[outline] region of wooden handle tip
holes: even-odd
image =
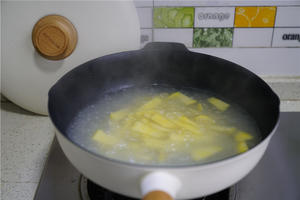
[[[143,197],[143,200],[173,200],[173,198],[167,193],[163,191],[155,190],[157,191],[152,191],[147,194]]]

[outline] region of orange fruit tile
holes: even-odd
[[[274,26],[276,11],[276,7],[274,6],[272,7],[236,7],[235,12],[235,27],[272,27]]]

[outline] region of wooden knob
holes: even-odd
[[[170,195],[163,191],[155,190],[157,191],[152,191],[147,194],[143,197],[143,200],[173,200],[173,199]]]
[[[32,41],[35,48],[42,56],[48,59],[53,60],[58,60],[63,59],[69,56],[74,50],[76,46],[77,42],[77,32],[75,28],[71,22],[66,18],[62,16],[56,15],[49,15],[40,19],[35,25],[32,32]]]

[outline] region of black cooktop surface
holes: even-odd
[[[105,189],[105,188],[99,186],[89,180],[87,180],[87,190],[90,200],[139,200],[135,198],[132,198],[118,194]],[[229,199],[230,193],[230,189],[227,189],[212,195],[200,198],[197,198],[197,200],[225,200]]]

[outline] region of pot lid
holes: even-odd
[[[140,45],[140,30],[138,18],[134,5],[132,1],[119,1],[61,2],[57,1],[51,2],[19,2],[11,1],[2,3],[2,50],[2,64],[1,91],[3,95],[16,104],[26,109],[36,113],[48,115],[47,109],[48,91],[53,84],[68,71],[77,66],[91,59],[116,52],[138,49]],[[44,20],[47,15],[54,16],[59,19]]]

